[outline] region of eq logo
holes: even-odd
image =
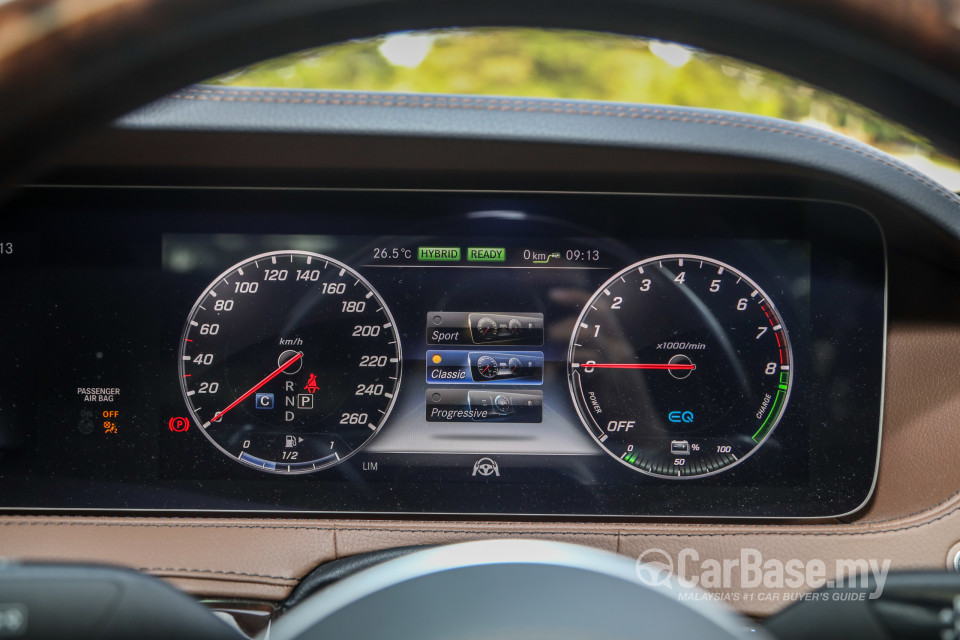
[[[668,415],[669,421],[673,423],[694,423],[694,414],[690,411],[671,411]]]
[[[175,432],[184,432],[188,431],[190,424],[189,419],[182,417],[172,417],[168,422],[168,426],[170,431]]]

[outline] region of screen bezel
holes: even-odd
[[[373,489],[364,485],[330,508],[276,507],[282,496],[275,479],[237,479],[228,495],[209,496],[195,483],[156,485],[129,482],[137,499],[126,496],[119,505],[96,499],[98,483],[74,489],[88,504],[81,506],[52,502],[37,507],[24,501],[1,507],[7,510],[180,512],[325,514],[388,517],[431,516],[625,520],[654,517],[735,518],[815,518],[846,515],[867,503],[875,484],[879,450],[886,334],[886,250],[880,226],[868,212],[842,203],[790,198],[624,194],[361,190],[33,189],[17,204],[34,212],[34,216],[13,216],[15,230],[38,234],[51,219],[59,223],[63,239],[92,233],[103,242],[134,243],[155,253],[127,250],[119,262],[101,258],[91,260],[106,267],[135,264],[159,274],[160,233],[250,233],[268,219],[274,232],[337,234],[378,227],[383,235],[408,233],[411,222],[484,210],[524,210],[533,221],[542,215],[558,221],[571,221],[603,204],[604,214],[590,216],[598,235],[627,236],[632,232],[629,211],[656,211],[657,217],[644,216],[646,237],[675,234],[680,227],[687,238],[803,238],[811,240],[814,273],[834,300],[843,299],[842,282],[828,282],[828,265],[841,263],[869,282],[871,311],[868,348],[875,365],[855,365],[849,373],[857,389],[865,389],[865,411],[837,446],[824,446],[828,429],[810,428],[810,482],[801,487],[737,486],[735,469],[712,483],[642,482],[645,504],[632,503],[603,514],[583,509],[564,511],[556,506],[596,500],[594,489],[572,497],[567,486],[558,491],[547,482],[529,484],[536,497],[513,502],[503,499],[501,487],[470,486],[478,503],[503,505],[502,510],[464,509],[461,491],[437,491],[444,482],[405,482]],[[33,499],[63,485],[51,480],[34,479]],[[854,245],[868,265],[843,255]],[[842,336],[827,336],[839,349],[846,346]],[[772,222],[763,215],[775,208],[778,215]],[[60,252],[66,265],[70,254]],[[472,233],[468,224],[460,233]]]

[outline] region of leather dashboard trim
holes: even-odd
[[[4,554],[25,559],[109,562],[134,567],[164,578],[196,595],[274,600],[285,598],[295,583],[319,563],[365,551],[409,544],[445,543],[492,538],[529,538],[559,540],[605,549],[634,557],[653,547],[674,555],[684,548],[694,549],[702,558],[736,559],[742,548],[758,549],[765,557],[787,559],[877,558],[894,560],[894,568],[941,568],[960,531],[957,500],[936,511],[896,523],[872,524],[794,525],[568,524],[481,522],[308,521],[288,525],[275,521],[208,522],[197,519],[144,519],[64,517],[6,517],[0,535]],[[779,609],[783,601],[733,602],[744,613],[763,616]],[[224,539],[230,533],[243,532],[242,539]],[[174,557],[180,564],[162,564]]]
[[[278,600],[285,598],[300,579],[318,565],[331,560],[382,548],[496,538],[531,538],[564,541],[600,548],[635,557],[653,547],[675,554],[682,548],[693,548],[702,558],[735,559],[743,547],[758,549],[765,557],[785,559],[890,558],[894,569],[942,568],[960,535],[960,469],[949,460],[960,443],[960,430],[952,428],[960,414],[960,393],[949,385],[950,355],[960,350],[960,330],[949,326],[891,326],[888,347],[887,406],[878,485],[874,502],[853,522],[782,524],[595,523],[280,519],[176,518],[162,517],[0,516],[0,555],[23,560],[99,562],[133,567],[160,577],[198,596]],[[779,600],[730,602],[746,614],[767,615],[781,608],[794,592],[785,592]],[[927,468],[917,460],[943,468],[942,482],[930,483]],[[913,455],[903,455],[903,442],[910,442]]]

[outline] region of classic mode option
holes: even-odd
[[[444,350],[431,350],[427,352],[426,381],[432,384],[494,384],[539,385],[543,383],[543,352],[537,351],[493,352]]]

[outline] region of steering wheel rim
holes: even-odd
[[[769,637],[762,628],[749,629],[749,623],[701,592],[685,587],[663,567],[642,564],[606,551],[551,541],[513,540],[489,540],[434,547],[379,564],[344,579],[310,597],[286,613],[261,637],[273,640],[304,640],[361,635],[372,640],[384,638],[414,638],[421,640],[460,638],[537,638],[626,640],[638,637],[638,628],[644,637],[737,639]]]
[[[29,170],[53,161],[52,152],[87,129],[100,125],[170,91],[230,69],[293,50],[397,30],[465,26],[535,26],[599,30],[677,40],[777,69],[846,95],[931,138],[946,151],[960,154],[960,142],[953,132],[960,117],[960,9],[960,0],[925,3],[897,0],[880,3],[851,0],[575,0],[560,2],[537,0],[349,0],[13,0],[0,8],[0,148],[11,151],[0,155],[0,180],[9,183],[23,178]]]

